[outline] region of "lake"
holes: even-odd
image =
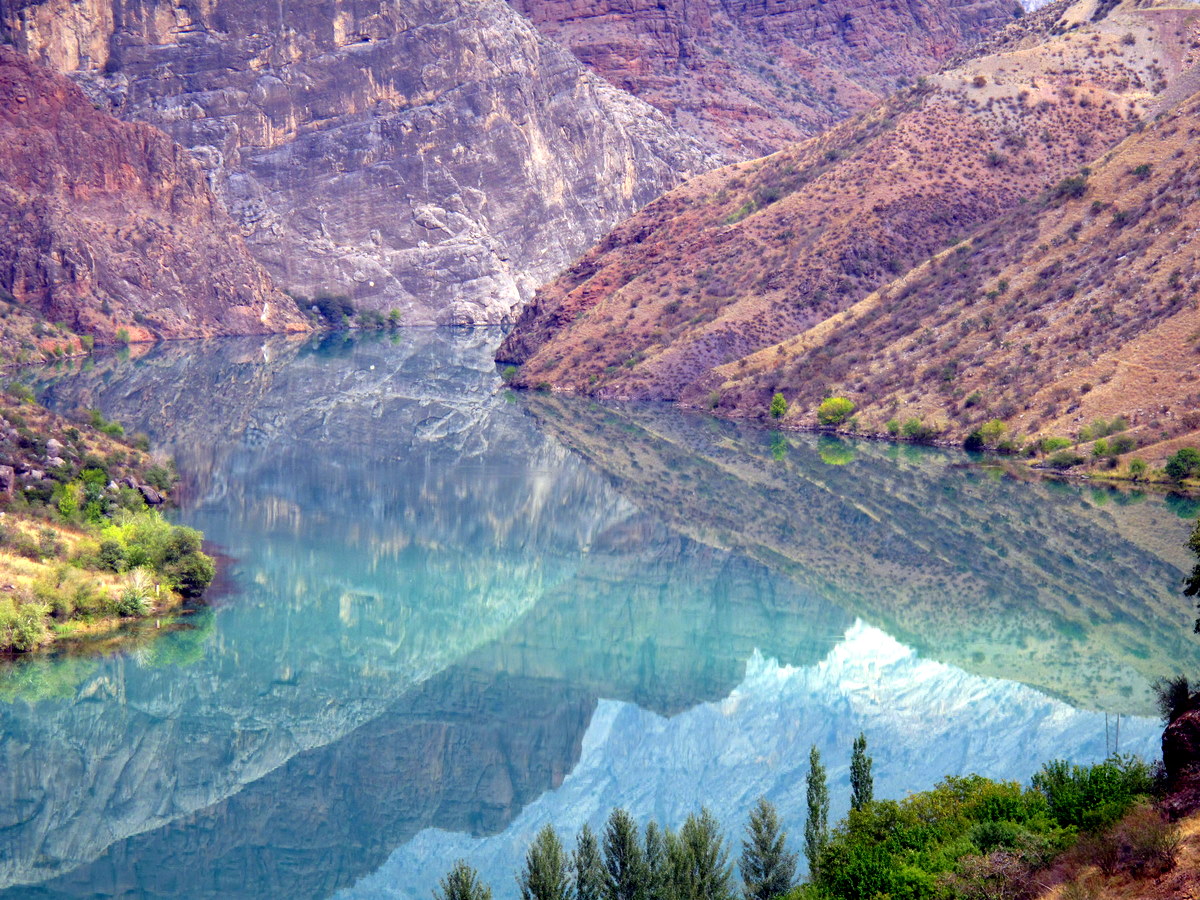
[[[177,460],[182,479],[177,519],[204,530],[223,567],[211,604],[132,638],[126,653],[46,655],[2,668],[0,682],[0,897],[424,898],[459,856],[477,866],[502,900],[517,896],[514,875],[527,843],[545,822],[557,825],[568,843],[584,821],[598,827],[615,805],[672,826],[706,803],[736,841],[757,796],[775,801],[799,849],[809,746],[818,745],[829,769],[833,819],[847,810],[850,743],[862,730],[874,760],[877,796],[897,797],[966,771],[1024,781],[1050,758],[1093,762],[1116,750],[1156,757],[1160,732],[1148,686],[1155,677],[1200,666],[1190,604],[1179,593],[1194,502],[1050,482],[927,448],[770,432],[658,406],[615,406],[505,390],[490,359],[500,333],[489,329],[412,329],[394,333],[167,344],[26,376],[45,403],[60,412],[96,407]]]

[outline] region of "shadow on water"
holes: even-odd
[[[1197,656],[1183,635],[1189,609],[1174,597],[1184,524],[1162,501],[1100,504],[1077,490],[1017,483],[928,450],[760,432],[673,411],[511,395],[501,389],[490,356],[498,335],[488,330],[431,329],[385,336],[223,341],[97,360],[86,371],[32,376],[43,401],[61,411],[97,407],[176,457],[187,484],[185,518],[228,552],[234,592],[195,629],[114,657],[49,659],[9,674],[0,714],[1,883],[23,885],[2,896],[326,896],[378,868],[394,850],[431,828],[480,836],[497,834],[574,772],[599,704],[620,700],[654,714],[677,716],[738,689],[755,649],[787,666],[819,668],[859,618],[962,670],[1020,681],[1086,709],[1144,713],[1147,678]]]

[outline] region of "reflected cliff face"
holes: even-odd
[[[965,456],[916,446],[768,432],[652,406],[601,407],[532,394],[524,402],[545,431],[612,476],[620,491],[685,535],[755,558],[931,657],[982,674],[1024,682],[1084,708],[1147,715],[1154,711],[1148,686],[1161,672],[1200,666],[1200,646],[1188,628],[1190,612],[1179,593],[1188,524],[1177,501],[1044,481],[968,464]]]
[[[1173,646],[1168,602],[1179,574],[1171,549],[1188,525],[1159,500],[1125,506],[955,468],[950,456],[775,436],[664,410],[617,410],[503,392],[491,362],[494,332],[431,329],[388,336],[167,346],[135,359],[101,360],[83,372],[38,375],[37,390],[57,410],[97,407],[175,456],[186,481],[184,517],[228,555],[229,591],[184,628],[118,657],[41,659],[0,673],[0,864],[3,896],[325,897],[343,889],[374,895],[426,896],[455,854],[479,859],[505,897],[525,838],[545,820],[571,828],[620,804],[673,822],[706,797],[732,825],[759,792],[773,796],[799,829],[800,767],[812,742],[839,760],[860,727],[895,749],[876,756],[897,793],[967,768],[1023,779],[1050,755],[1094,760],[1106,752],[1102,711],[1140,711],[1148,669],[1176,645],[1176,660],[1191,660],[1186,603]],[[1154,722],[1125,722],[1121,747],[1153,752]],[[1000,674],[1039,690],[983,676]]]

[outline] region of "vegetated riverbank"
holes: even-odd
[[[28,389],[13,383],[0,398],[0,654],[28,653],[65,639],[89,638],[115,631],[132,620],[162,615],[201,595],[216,574],[212,559],[201,551],[202,535],[193,529],[172,525],[157,510],[170,503],[170,492],[178,479],[171,463],[152,459],[146,438],[127,439],[121,425],[106,421],[98,411],[82,412],[78,420],[68,420],[35,404]]]
[[[1011,433],[1001,420],[990,420],[961,441],[945,439],[943,428],[920,419],[890,420],[883,431],[865,428],[855,417],[855,403],[844,397],[828,397],[815,409],[818,425],[786,418],[790,406],[782,394],[775,394],[766,416],[755,419],[680,403],[681,408],[782,432],[821,434],[843,438],[936,447],[949,450],[962,450],[1007,465],[1012,472],[1025,471],[1052,478],[1085,481],[1098,481],[1156,491],[1192,495],[1200,492],[1200,450],[1189,444],[1173,445],[1174,452],[1162,459],[1159,467],[1136,455],[1137,441],[1127,436],[1128,423],[1119,416],[1110,420],[1098,419],[1079,428],[1073,437],[1045,437],[1034,439]],[[528,389],[512,381],[518,369],[509,364],[499,369],[502,380],[515,390]],[[528,390],[556,393],[547,383]]]
[[[641,831],[624,809],[613,810],[598,837],[586,824],[577,836],[573,852],[566,850],[552,826],[545,826],[528,849],[517,877],[523,900],[735,900],[880,900],[1005,900],[1188,897],[1200,884],[1200,693],[1191,693],[1186,678],[1159,684],[1159,700],[1166,722],[1163,766],[1153,768],[1136,758],[1116,756],[1092,766],[1076,766],[1060,759],[1045,764],[1027,786],[970,775],[946,778],[934,788],[897,801],[874,799],[872,762],[861,734],[850,752],[850,813],[832,829],[828,826],[829,787],[819,752],[812,748],[806,780],[807,815],[803,835],[808,881],[797,884],[800,839],[790,840],[772,805],[761,798],[751,813],[738,849],[706,810],[691,815],[677,832],[651,822]],[[459,859],[434,893],[435,900],[487,900],[491,891],[465,861]]]
[[[885,424],[885,432],[863,431],[856,416],[857,406],[850,398],[829,395],[815,409],[816,427],[794,420],[785,426],[793,430],[823,432],[849,436],[885,439],[953,448],[979,453],[990,453],[1024,463],[1027,467],[1060,477],[1136,483],[1143,486],[1161,486],[1173,490],[1193,490],[1200,487],[1200,449],[1188,444],[1157,444],[1162,466],[1157,467],[1135,454],[1139,441],[1129,434],[1130,423],[1120,415],[1110,419],[1098,418],[1078,428],[1072,436],[1045,436],[1033,438],[1012,431],[1004,421],[992,419],[981,424],[960,441],[945,441],[943,426],[913,416],[902,422],[894,417]],[[768,409],[769,418],[781,420],[788,414],[789,404],[782,393],[775,393]]]

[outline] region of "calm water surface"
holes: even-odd
[[[516,895],[513,875],[528,839],[547,821],[570,833],[619,805],[674,826],[703,802],[735,833],[757,795],[774,799],[799,838],[808,747],[817,744],[829,765],[835,817],[847,807],[850,741],[865,730],[875,759],[877,794],[897,797],[960,771],[1024,780],[1047,759],[1099,760],[1114,748],[1155,756],[1158,734],[1146,686],[1155,676],[1200,665],[1180,584],[1189,504],[1015,479],[930,450],[766,433],[657,407],[617,407],[504,392],[490,359],[499,334],[488,330],[416,330],[389,336],[181,344],[30,379],[49,405],[63,411],[97,406],[177,459],[187,497],[178,517],[202,529],[225,560],[225,588],[211,608],[185,617],[183,627],[117,656],[39,658],[0,672],[0,897],[426,897],[454,859],[466,856],[492,883],[499,900]]]

